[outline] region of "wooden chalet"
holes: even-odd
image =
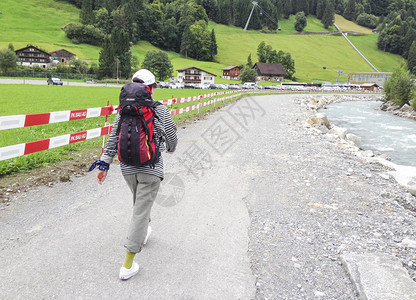
[[[177,82],[182,83],[208,84],[214,84],[216,75],[207,71],[201,69],[196,67],[191,66],[191,67],[182,68],[177,70],[178,73],[177,78]]]
[[[20,65],[27,66],[35,66],[35,65],[39,66],[43,68],[49,68],[51,64],[51,60],[50,59],[51,55],[47,52],[36,47],[32,45],[16,50],[15,52],[18,57],[20,61]]]
[[[50,51],[49,54],[51,55],[51,59],[53,63],[62,63],[69,64],[69,61],[76,55],[64,49],[57,49],[59,50]]]
[[[241,68],[238,66],[229,66],[227,67],[222,69],[223,73],[222,77],[229,80],[239,80],[240,72],[241,72]]]
[[[365,84],[361,84],[360,86],[363,90],[370,91],[374,91],[378,89],[379,87],[379,85],[375,83],[363,83]]]
[[[257,62],[253,67],[257,72],[257,76],[256,81],[283,81],[284,78],[286,74],[286,72],[284,68],[281,63],[276,64],[270,63],[263,63]]]

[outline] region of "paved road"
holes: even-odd
[[[246,98],[200,121],[179,127],[179,144],[177,153],[165,156],[167,176],[152,214],[153,234],[145,248],[136,258],[141,267],[140,273],[126,282],[118,280],[118,271],[124,258],[123,240],[126,233],[131,211],[131,199],[117,165],[112,165],[107,182],[100,187],[95,181],[94,174],[73,178],[72,182],[56,184],[52,188],[44,187],[22,194],[8,206],[0,206],[0,299],[39,299],[62,298],[98,299],[357,299],[357,294],[340,261],[340,254],[344,252],[380,252],[399,257],[405,263],[412,253],[405,249],[396,249],[396,243],[405,236],[414,236],[416,216],[398,203],[405,193],[398,185],[379,176],[384,170],[378,165],[369,166],[320,136],[308,133],[300,124],[307,114],[293,99],[298,96],[281,95]]]

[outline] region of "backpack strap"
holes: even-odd
[[[152,148],[151,145],[153,138],[154,137],[150,136],[150,130],[148,124],[149,123],[154,120],[153,116],[152,116],[149,120],[145,120],[144,116],[144,112],[142,108],[141,107],[137,107],[135,106],[136,111],[139,116],[139,118],[145,131],[146,135],[148,138],[146,141],[147,145],[152,157],[153,157],[154,153]],[[153,110],[153,115],[154,115],[155,114]]]

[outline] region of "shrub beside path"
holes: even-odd
[[[193,299],[357,299],[369,294],[374,282],[365,282],[364,290],[360,289],[351,269],[362,266],[361,255],[370,255],[369,263],[381,255],[395,262],[410,285],[415,284],[416,259],[414,247],[416,214],[413,206],[406,205],[415,199],[391,178],[384,175],[388,169],[382,165],[362,160],[319,133],[312,134],[301,123],[312,114],[294,101],[300,95],[246,97],[199,121],[180,125],[178,151],[172,155],[165,155],[166,176],[152,214],[153,235],[143,250],[136,258],[141,267],[139,274],[125,282],[118,280],[118,271],[124,257],[123,240],[127,230],[131,208],[130,196],[117,165],[112,164],[106,183],[99,187],[92,173],[49,187],[40,187],[17,195],[13,202],[0,205],[0,298],[40,299],[44,298]]]

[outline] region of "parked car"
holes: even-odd
[[[169,88],[169,84],[165,82],[161,81],[160,81],[158,82],[157,83],[157,88]]]
[[[239,89],[239,86],[236,84],[230,84],[229,86],[228,84],[228,89]]]
[[[194,88],[197,89],[208,89],[209,87],[209,85],[205,84],[194,84]]]
[[[173,89],[182,89],[184,88],[184,84],[182,83],[178,83],[174,84],[171,84],[169,87]]]
[[[53,76],[52,78],[50,78],[47,80],[47,84],[50,85],[63,85],[63,83],[60,79],[55,77],[55,79]]]
[[[86,79],[86,83],[89,84],[93,84],[96,82],[92,79]]]
[[[196,88],[196,84],[190,83],[184,83],[184,88],[187,89],[192,89]]]

